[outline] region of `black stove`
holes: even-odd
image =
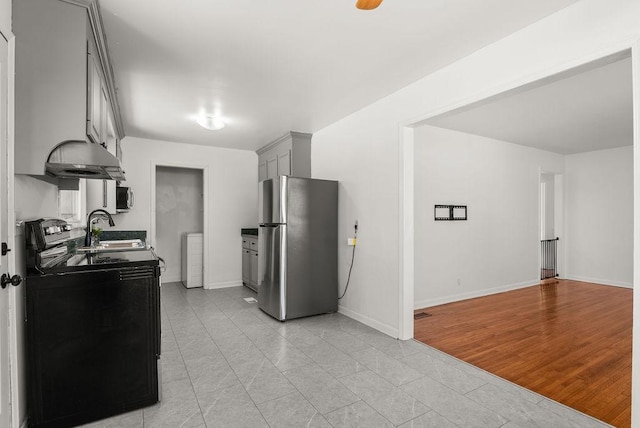
[[[25,223],[27,244],[26,321],[28,387],[30,407],[30,427],[75,426],[155,404],[159,397],[158,366],[157,361],[160,357],[160,271],[158,258],[151,249],[82,253],[75,250],[84,243],[84,231],[72,229],[65,221],[57,219],[42,219]]]

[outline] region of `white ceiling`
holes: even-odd
[[[609,58],[553,78],[546,79],[543,84],[537,83],[471,106],[428,120],[427,124],[563,154],[570,154],[633,145],[632,67],[631,58],[624,54],[625,58],[611,62]]]
[[[354,8],[355,0],[146,0],[100,0],[126,135],[195,144],[254,150],[289,131],[314,132],[438,69],[567,6],[577,0],[387,0],[375,11],[361,11]],[[192,118],[202,110],[223,115],[227,128],[214,132],[201,129]]]

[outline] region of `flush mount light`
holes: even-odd
[[[200,115],[196,120],[197,123],[204,128],[210,130],[218,130],[224,128],[225,124],[223,120],[220,116],[214,115]]]

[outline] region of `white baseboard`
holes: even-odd
[[[181,282],[182,280],[181,275],[169,274],[168,276],[166,273],[161,276],[163,282],[167,283],[172,282]]]
[[[394,327],[378,321],[373,319],[369,317],[356,312],[343,306],[339,305],[338,312],[346,316],[362,323],[394,338],[398,338],[399,336],[398,329]]]
[[[594,278],[586,277],[571,275],[566,275],[566,279],[597,284],[602,285],[612,286],[625,288],[629,288],[633,289],[634,288],[632,283],[622,282],[621,281],[609,280],[598,278]]]
[[[486,296],[490,295],[532,286],[540,283],[540,279],[535,279],[493,288],[479,290],[451,295],[441,297],[433,299],[427,299],[414,302],[414,309],[418,309],[440,305],[469,299],[473,298]]]
[[[243,284],[241,280],[238,280],[234,281],[229,281],[210,283],[205,285],[203,289],[219,289],[233,287],[243,286]]]

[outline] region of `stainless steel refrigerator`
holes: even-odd
[[[282,176],[260,182],[260,199],[259,222],[262,244],[260,255],[264,268],[264,275],[258,293],[258,302],[260,309],[280,321],[337,311],[338,301],[337,249],[338,181]]]

